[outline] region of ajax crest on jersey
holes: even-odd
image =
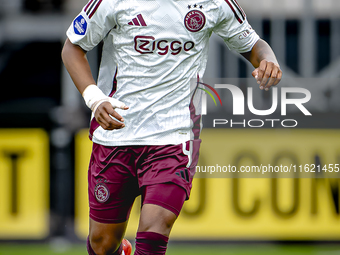
[[[107,187],[104,183],[98,183],[95,187],[94,192],[96,199],[98,202],[103,203],[107,201],[109,199],[110,193]]]
[[[204,27],[206,20],[205,16],[201,11],[197,10],[192,10],[186,14],[184,21],[185,27],[191,32],[197,32],[201,30]]]
[[[74,21],[74,25],[73,23],[74,28],[74,32],[79,35],[85,35],[87,28],[87,23],[85,19],[82,15],[79,15]]]

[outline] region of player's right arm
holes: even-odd
[[[84,98],[86,104],[92,111],[98,123],[106,130],[120,129],[124,127],[124,119],[113,109],[118,108],[125,110],[129,108],[123,103],[117,100],[107,96],[97,87],[95,82],[86,56],[86,52],[94,48],[116,24],[113,17],[109,15],[111,6],[109,5],[109,1],[105,1],[91,0],[83,9],[79,15],[74,20],[67,32],[68,40],[67,38],[62,51],[62,59],[75,85]]]
[[[80,46],[72,44],[68,38],[67,38],[64,45],[62,52],[62,60],[72,79],[79,92],[82,94],[88,85],[96,83],[92,75],[91,71],[90,66],[86,57],[86,53]]]
[[[124,127],[124,119],[113,109],[117,107],[123,109],[127,109],[129,108],[117,100],[111,103],[112,98],[108,98],[96,87],[90,67],[88,61],[86,57],[86,53],[80,46],[72,44],[69,39],[66,39],[62,52],[62,58],[63,62],[71,77],[75,85],[79,91],[83,96],[86,103],[91,110],[92,110],[97,121],[105,130],[119,129]],[[90,98],[96,94],[96,98]],[[111,118],[110,115],[114,117],[115,119]]]

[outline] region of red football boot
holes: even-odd
[[[122,241],[123,247],[123,251],[121,255],[130,255],[132,251],[132,246],[130,242],[128,240],[124,239]]]

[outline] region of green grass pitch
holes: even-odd
[[[333,255],[340,254],[340,245],[321,245],[317,246],[309,245],[282,245],[260,244],[256,245],[252,244],[234,245],[222,245],[218,244],[204,245],[196,245],[172,244],[170,243],[168,250],[167,255],[243,255],[287,255],[285,254],[294,255]],[[55,246],[57,245],[41,244],[22,244],[19,243],[15,244],[0,244],[0,255],[77,255],[87,255],[85,244],[69,245],[71,244]]]

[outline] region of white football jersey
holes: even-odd
[[[78,45],[88,52],[103,40],[104,44],[97,85],[105,93],[125,103],[130,109],[117,111],[125,120],[125,128],[111,131],[107,131],[101,128],[92,116],[90,131],[90,137],[92,141],[104,145],[112,146],[135,145],[156,145],[179,144],[189,140],[198,139],[201,128],[201,108],[200,101],[202,90],[198,89],[196,79],[203,76],[207,62],[209,38],[213,32],[223,38],[229,49],[242,53],[250,51],[259,38],[247,22],[245,14],[236,0],[134,0],[91,0],[75,19],[67,31],[67,35],[72,43]]]

